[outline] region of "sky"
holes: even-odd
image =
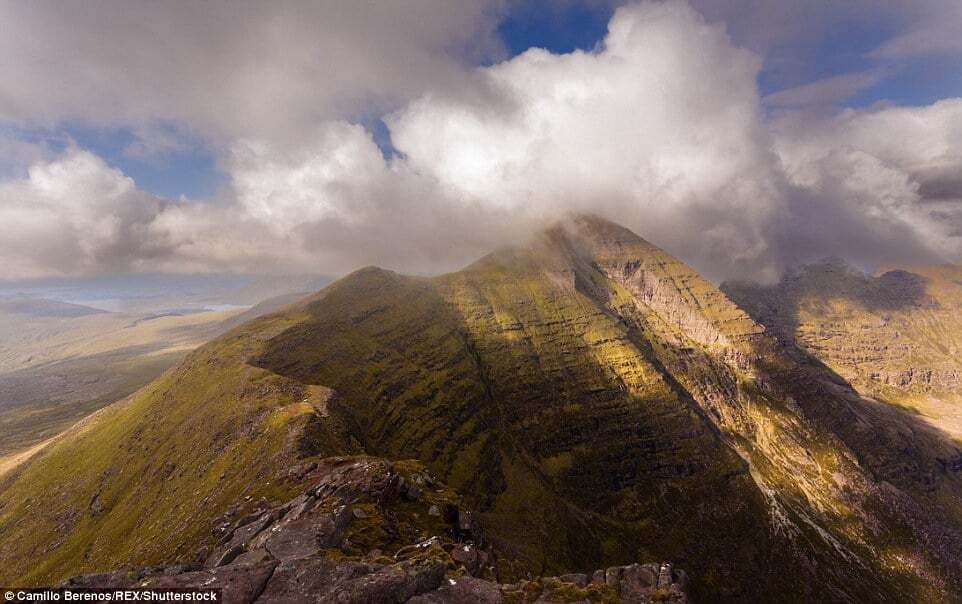
[[[496,247],[516,243],[568,211],[591,211],[620,222],[718,281],[735,277],[771,281],[790,265],[836,255],[862,268],[962,261],[962,2],[955,0],[677,0],[625,3],[602,0],[409,0],[387,3],[218,1],[167,3],[95,0],[82,3],[0,2],[0,280],[93,277],[139,273],[308,273],[339,275],[371,263],[415,274],[454,270]]]

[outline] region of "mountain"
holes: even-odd
[[[778,338],[689,267],[620,226],[592,216],[575,216],[547,230],[522,247],[495,252],[461,271],[433,278],[408,277],[373,267],[357,271],[289,308],[246,323],[195,351],[182,364],[125,401],[102,410],[2,480],[0,493],[0,583],[45,583],[95,571],[188,561],[200,548],[216,546],[218,521],[240,501],[239,514],[250,512],[255,500],[288,501],[307,485],[290,470],[332,456],[367,454],[394,460],[418,459],[476,512],[500,581],[667,560],[688,571],[694,601],[947,601],[962,597],[961,451],[948,436],[911,414],[863,396],[831,368]]]
[[[731,283],[723,285],[726,293],[781,339],[817,358],[846,379],[864,395],[912,411],[956,439],[962,438],[962,267],[950,265],[884,270],[875,275],[865,274],[837,261],[799,267],[787,273],[779,283],[767,287],[749,283]]]
[[[0,472],[10,457],[55,436],[83,417],[136,391],[182,360],[190,350],[247,320],[274,311],[303,297],[288,294],[266,300],[246,310],[171,312],[140,314],[115,313],[50,300],[18,298],[0,301]]]
[[[100,314],[107,311],[80,305],[45,299],[17,297],[5,300],[0,299],[0,313],[19,315],[27,315],[41,317],[80,317],[93,314]]]

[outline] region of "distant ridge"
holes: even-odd
[[[109,312],[103,310],[81,305],[40,298],[23,298],[0,299],[0,312],[43,317],[55,317],[72,318],[86,316],[94,314],[103,314]]]
[[[862,397],[840,375],[783,342],[693,269],[615,223],[585,214],[556,224],[522,246],[496,251],[461,271],[433,278],[409,277],[374,267],[360,270],[277,312],[246,323],[195,351],[182,364],[122,403],[103,410],[82,432],[63,439],[0,483],[0,581],[49,582],[93,572],[191,561],[194,551],[219,547],[216,531],[225,516],[247,523],[257,500],[286,502],[308,487],[298,469],[332,456],[372,455],[389,460],[416,459],[464,499],[496,558],[495,578],[501,582],[670,560],[689,574],[693,601],[854,602],[957,601],[962,595],[961,449],[915,416]],[[383,551],[384,536],[373,530],[363,545],[312,550],[310,556],[358,562]],[[240,545],[231,555],[258,555],[256,545]]]

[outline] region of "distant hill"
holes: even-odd
[[[65,279],[50,279],[27,281],[0,281],[0,301],[18,298],[38,300],[54,300],[127,314],[140,315],[164,313],[179,309],[197,311],[207,309],[221,310],[228,306],[251,306],[271,297],[297,292],[313,292],[331,281],[329,277],[314,275],[215,274],[144,274],[112,275]]]
[[[0,481],[0,583],[42,583],[90,572],[192,561],[196,551],[219,551],[224,516],[254,519],[254,501],[290,501],[310,485],[302,469],[332,456],[367,454],[394,460],[415,458],[464,499],[489,547],[498,553],[494,577],[502,582],[669,559],[689,573],[694,602],[860,602],[957,601],[962,595],[962,482],[962,449],[914,414],[862,397],[843,377],[798,348],[770,336],[765,327],[685,264],[614,223],[581,215],[545,231],[524,246],[495,252],[461,271],[433,278],[408,277],[376,268],[361,269],[298,303],[245,323],[191,353],[180,365],[126,400],[102,410]],[[385,536],[372,527],[358,543],[309,550],[318,565],[373,553]],[[231,556],[263,556],[256,541],[238,543]],[[302,539],[316,539],[319,531],[305,527]]]
[[[727,294],[774,334],[814,356],[855,385],[863,394],[913,411],[957,439],[962,439],[962,267],[949,265],[883,270],[874,275],[865,274],[839,262],[828,262],[800,267],[787,273],[779,284],[762,287],[751,283],[733,283],[722,285]]]
[[[217,311],[189,309],[142,315],[110,313],[77,305],[46,300],[20,299],[0,301],[0,459],[52,437],[86,415],[123,398],[145,385],[182,360],[192,349],[241,323],[294,302],[306,294],[285,294],[262,302],[245,310]]]
[[[18,298],[7,300],[0,298],[0,313],[27,315],[39,317],[57,317],[72,318],[105,313],[106,311],[85,306],[51,300],[28,298]]]

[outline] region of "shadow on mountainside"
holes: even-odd
[[[778,336],[779,346],[803,371],[788,374],[771,370],[786,385],[794,380],[794,386],[788,388],[810,393],[810,407],[819,417],[829,420],[835,432],[864,458],[860,460],[872,469],[878,478],[894,484],[929,491],[936,488],[941,476],[962,471],[962,450],[951,436],[908,409],[860,394],[854,386],[813,354],[804,349],[796,337],[802,305],[827,305],[834,299],[846,300],[874,313],[936,307],[938,303],[926,293],[926,277],[902,270],[889,271],[877,277],[857,272],[839,261],[801,267],[786,274],[776,286],[764,286],[748,283],[725,283],[721,290],[770,333]],[[843,405],[829,404],[834,400],[844,401]]]
[[[828,261],[821,263],[802,266],[788,271],[777,284],[768,286],[746,281],[724,282],[720,288],[728,297],[771,333],[786,342],[796,343],[796,333],[801,324],[800,315],[804,305],[814,312],[825,312],[832,300],[845,300],[870,313],[881,313],[920,308],[935,308],[939,304],[926,293],[926,280],[924,276],[903,270],[892,270],[875,277],[858,271],[840,261]]]
[[[404,277],[376,269],[365,269],[331,287],[306,308],[309,319],[272,338],[253,364],[304,383],[328,386],[339,394],[329,411],[340,416],[367,453],[397,459],[418,457],[480,509],[488,537],[505,558],[520,559],[523,567],[503,570],[544,574],[583,570],[640,559],[670,559],[693,574],[692,596],[708,601],[801,601],[851,599],[855,593],[867,601],[886,600],[877,594],[886,586],[872,577],[915,576],[904,569],[883,568],[883,561],[868,557],[864,568],[852,566],[819,536],[819,529],[798,522],[807,535],[800,543],[770,532],[769,506],[741,460],[724,444],[712,419],[645,345],[642,335],[620,332],[619,319],[603,310],[586,284],[568,283],[562,273],[536,283],[486,273],[484,289],[463,275],[432,281]],[[918,551],[917,541],[940,553],[949,578],[959,577],[960,541],[955,531],[923,516],[922,502],[935,499],[953,475],[958,450],[945,448],[943,436],[914,417],[885,416],[876,403],[859,398],[843,379],[812,359],[798,358],[806,367],[768,368],[773,387],[798,402],[806,414],[848,445],[877,479],[895,485],[887,500],[909,519],[882,536],[890,547]],[[638,397],[612,368],[645,365],[669,386],[652,397]],[[902,596],[918,587],[906,577],[899,583]],[[622,355],[633,346],[637,361]],[[919,496],[916,500],[900,494],[898,488]],[[556,298],[540,288],[549,282]]]
[[[603,366],[582,334],[569,331],[594,320],[597,328],[613,329],[610,319],[584,300],[570,307],[574,291],[539,308],[506,294],[495,318],[494,303],[470,283],[449,283],[469,308],[462,316],[423,281],[372,270],[331,288],[307,310],[312,318],[272,339],[254,364],[305,383],[325,385],[340,393],[332,412],[342,414],[367,452],[394,458],[418,458],[425,462],[482,513],[486,535],[503,557],[521,560],[521,570],[547,574],[580,571],[643,559],[671,559],[693,576],[693,593],[715,602],[787,594],[792,585],[802,588],[802,578],[757,570],[770,567],[775,550],[765,527],[765,503],[741,462],[681,397],[638,398]],[[472,328],[463,317],[478,321]]]
[[[893,552],[919,546],[955,594],[962,593],[962,508],[959,502],[962,494],[962,448],[950,435],[909,410],[861,395],[850,383],[815,357],[791,343],[782,342],[778,345],[795,363],[791,369],[772,365],[762,367],[771,386],[783,396],[790,396],[804,411],[806,415],[835,435],[856,455],[859,463],[879,485],[879,494],[888,523],[887,545]]]

